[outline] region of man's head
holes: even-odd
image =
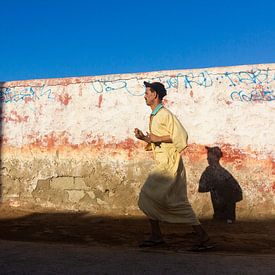
[[[218,163],[219,163],[220,158],[223,156],[222,152],[220,148],[216,146],[214,147],[210,147],[206,146],[205,148],[207,149],[207,159],[209,164],[212,165]]]
[[[163,84],[159,82],[155,82],[151,83],[144,81],[144,84],[146,88],[145,95],[144,97],[147,105],[150,106],[157,101],[160,103],[162,100],[165,95],[166,97],[167,92]]]

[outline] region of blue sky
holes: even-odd
[[[236,0],[226,1],[188,0],[129,1],[47,0],[26,0],[22,1],[8,0],[0,0],[1,19],[0,24],[0,81],[78,76],[87,76],[109,74],[143,72],[176,69],[185,69],[275,62],[275,0],[248,1]]]

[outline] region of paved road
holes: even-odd
[[[0,273],[3,274],[174,274],[262,274],[275,274],[275,255],[236,255],[209,253],[196,254],[192,253],[155,250],[144,250],[129,248],[115,248],[86,246],[62,244],[50,244],[23,242],[6,241],[1,240],[0,261]]]

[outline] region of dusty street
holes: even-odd
[[[275,257],[270,255],[223,255],[215,253],[202,254],[184,253],[169,251],[158,250],[154,251],[130,248],[100,247],[75,245],[61,244],[60,245],[36,243],[7,241],[0,241],[1,248],[0,257],[0,264],[1,274],[174,274],[262,274],[274,274],[275,264]]]
[[[212,252],[195,253],[187,251],[195,242],[190,226],[169,224],[161,224],[167,244],[154,248],[139,249],[138,244],[148,233],[148,225],[146,219],[140,216],[122,217],[94,216],[87,212],[36,212],[2,207],[0,217],[0,242],[1,246],[0,265],[1,274],[121,274],[274,274],[275,266],[275,220],[239,221],[235,224],[230,225],[219,223],[214,223],[210,220],[201,221],[217,246]]]

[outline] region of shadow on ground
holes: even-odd
[[[149,229],[146,218],[140,216],[120,216],[116,217],[100,216],[95,216],[88,212],[59,212],[55,213],[43,212],[27,212],[23,210],[5,209],[1,207],[0,222],[0,239],[7,240],[50,243],[59,243],[74,244],[92,246],[115,247],[136,248],[141,241],[149,234]],[[270,254],[275,254],[275,220],[242,221],[238,221],[234,224],[217,223],[210,220],[202,220],[202,224],[208,232],[212,239],[216,244],[215,252],[227,253]],[[155,248],[160,249],[176,251],[183,250],[188,250],[197,241],[193,235],[190,226],[178,224],[169,224],[163,223],[161,226],[167,245]]]

